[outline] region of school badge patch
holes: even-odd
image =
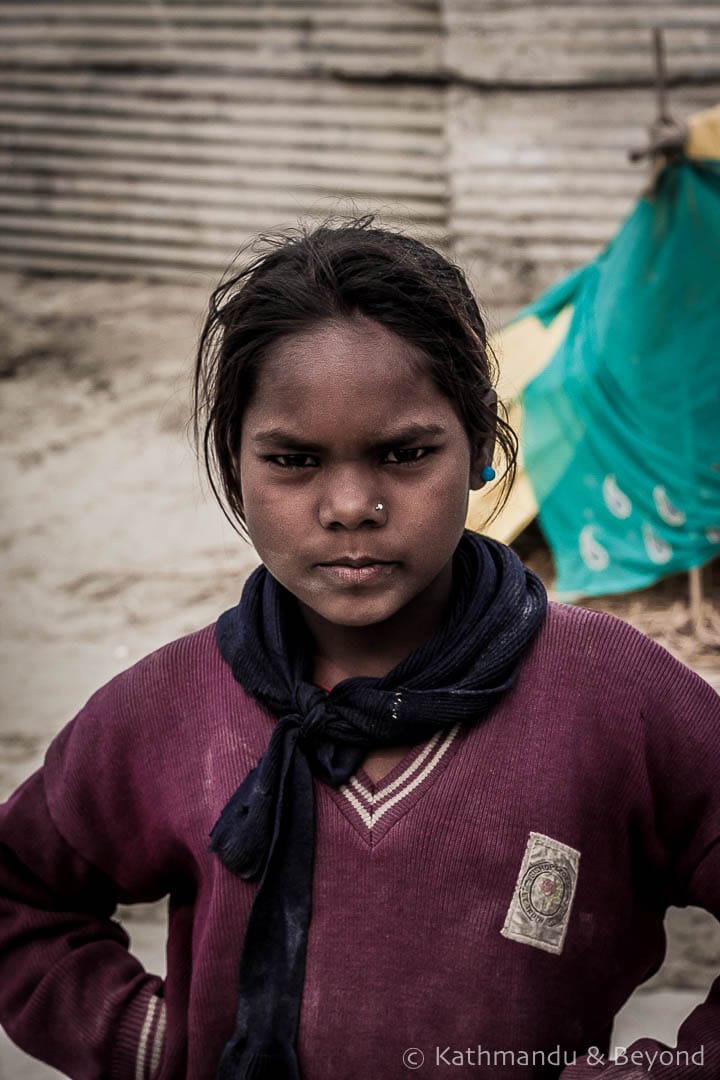
[[[577,882],[580,852],[575,849],[542,834],[530,832],[512,900],[501,933],[506,937],[557,954],[562,952]]]

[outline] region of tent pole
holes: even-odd
[[[656,125],[671,123],[671,117],[668,110],[667,101],[667,79],[663,33],[661,27],[654,27],[653,32],[653,46],[655,66],[655,82],[657,113]]]
[[[666,161],[673,155],[680,154],[689,136],[685,125],[674,120],[670,112],[664,35],[661,27],[654,27],[652,33],[652,44],[655,72],[655,93],[656,115],[649,129],[649,143],[645,146],[628,149],[628,160],[637,162],[647,157],[650,165],[651,187],[658,173],[658,158],[662,155]]]
[[[690,613],[692,630],[695,636],[700,641],[704,640],[704,636],[702,624],[703,591],[702,586],[702,567],[692,567],[688,572]]]

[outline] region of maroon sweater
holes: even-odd
[[[375,787],[361,771],[337,792],[316,782],[317,840],[312,914],[298,1045],[304,1080],[399,1080],[404,1077],[476,1077],[628,1080],[648,1074],[643,1064],[605,1065],[579,1058],[588,1046],[606,1052],[612,1019],[634,989],[660,966],[664,952],[663,916],[669,904],[702,906],[720,916],[720,698],[707,684],[636,630],[604,614],[551,603],[545,625],[526,657],[516,686],[486,719],[471,729],[449,731],[416,748]],[[0,878],[0,1019],[17,1044],[78,1080],[210,1079],[234,1023],[240,950],[255,886],[236,879],[208,849],[208,835],[226,801],[266,747],[274,717],[245,695],[220,657],[210,627],[161,648],[99,690],[50,746],[45,764],[0,810],[0,839],[7,847]],[[672,1065],[654,1058],[650,1077],[720,1077],[720,979],[705,1002],[685,1021]],[[126,949],[127,937],[111,916],[117,902],[151,901],[168,895],[167,979],[146,973]],[[661,1047],[647,1040],[634,1048],[648,1064]]]

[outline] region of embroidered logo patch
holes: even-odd
[[[512,900],[501,933],[506,937],[557,954],[562,952],[577,881],[580,852],[575,849],[542,834],[530,832]]]

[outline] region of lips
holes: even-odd
[[[391,565],[393,561],[370,556],[363,556],[359,557],[342,557],[317,564],[323,566],[343,566],[356,568],[365,567],[373,565]]]
[[[341,586],[356,586],[383,583],[397,571],[398,563],[379,559],[369,556],[361,557],[343,557],[331,562],[317,564],[317,570],[327,579]]]

